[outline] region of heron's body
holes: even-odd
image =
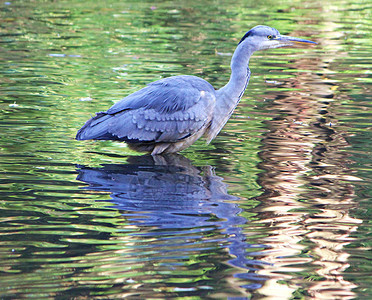
[[[178,152],[188,147],[204,135],[208,143],[219,133],[233,112],[243,95],[250,78],[249,61],[251,55],[256,50],[279,47],[289,44],[289,39],[285,40],[287,44],[265,44],[267,36],[280,36],[278,30],[265,26],[256,26],[246,34],[240,42],[232,57],[231,66],[232,71],[229,82],[219,90],[215,90],[211,84],[199,77],[184,75],[165,78],[151,83],[142,89],[122,99],[105,112],[99,112],[84,125],[78,132],[76,138],[80,140],[92,139],[99,140],[114,140],[127,142],[130,147],[139,151],[151,152],[152,155]],[[262,41],[261,43],[255,43],[253,38],[257,34]],[[305,40],[291,38],[290,42],[310,42]]]

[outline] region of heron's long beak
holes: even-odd
[[[318,43],[308,40],[294,37],[282,35],[279,36],[275,38],[281,43],[286,44],[284,45],[302,44],[318,44]]]

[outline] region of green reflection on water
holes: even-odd
[[[370,182],[372,171],[370,159],[371,137],[370,23],[368,2],[239,1],[177,2],[124,1],[87,2],[75,1],[14,1],[0,4],[2,49],[0,53],[1,163],[1,279],[0,292],[3,297],[109,297],[186,298],[271,296],[270,291],[285,298],[321,295],[332,299],[334,295],[321,286],[331,286],[344,297],[370,298],[369,240]],[[188,191],[201,193],[196,203],[189,199],[178,217],[206,223],[185,228],[162,228],[151,223],[156,203],[133,197],[142,185],[134,185],[136,176],[120,181],[120,177],[131,173],[103,171],[101,165],[131,165],[131,156],[138,155],[123,145],[111,142],[74,142],[75,132],[92,113],[107,108],[124,96],[159,78],[181,74],[199,75],[220,88],[228,80],[230,56],[242,34],[251,27],[263,23],[277,28],[284,34],[317,38],[321,46],[310,49],[279,49],[255,55],[251,60],[252,78],[247,92],[233,117],[218,138],[208,147],[201,140],[183,153],[192,163],[181,162],[184,172],[173,174],[173,178],[188,178]],[[131,178],[131,201],[117,204],[111,190],[81,189],[89,184],[75,180],[81,166],[94,168],[109,184],[114,178],[124,185]],[[186,180],[178,180],[174,186],[178,195],[191,195],[180,188]],[[164,172],[153,177],[167,179],[156,183],[171,182]],[[141,171],[153,174],[155,170],[142,166]],[[214,199],[209,194],[221,191]],[[171,201],[163,203],[165,208],[172,205]],[[200,204],[209,207],[198,211]]]

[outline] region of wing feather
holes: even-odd
[[[76,138],[79,139],[106,139],[121,140],[129,142],[174,142],[192,135],[197,132],[210,121],[212,112],[215,104],[215,91],[209,83],[202,79],[192,76],[176,76],[159,80],[150,84],[144,88],[124,98],[105,112],[101,112],[87,122],[79,131]]]

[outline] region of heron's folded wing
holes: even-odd
[[[191,136],[197,132],[210,121],[215,102],[215,95],[213,87],[207,82],[197,77],[191,76],[177,76],[160,80],[152,83],[146,87],[126,97],[114,105],[106,112],[97,113],[97,116],[92,118],[89,127],[95,137],[89,137],[93,139],[116,139],[137,142],[149,141],[164,142],[173,142]]]

